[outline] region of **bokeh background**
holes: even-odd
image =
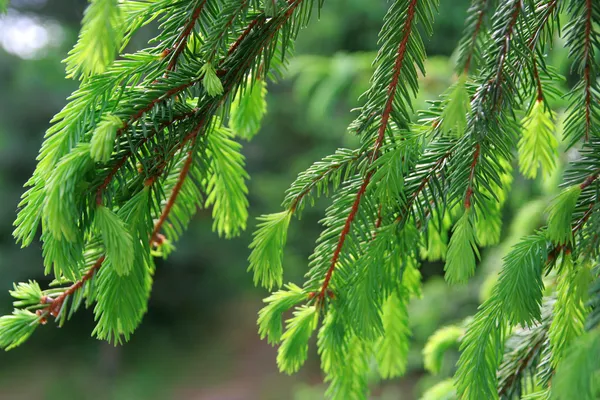
[[[327,0],[320,19],[301,32],[287,78],[269,85],[268,113],[260,134],[243,148],[250,174],[250,219],[248,232],[233,240],[224,241],[211,232],[210,211],[200,211],[170,259],[159,261],[148,313],[130,342],[117,348],[90,337],[94,324],[92,310],[83,310],[61,330],[51,323],[37,330],[27,344],[8,353],[0,353],[0,399],[204,399],[209,400],[296,399],[322,399],[324,388],[314,345],[305,368],[292,377],[278,374],[275,361],[276,350],[257,337],[256,315],[267,292],[253,287],[246,260],[256,215],[278,211],[285,189],[302,169],[341,146],[356,146],[356,139],[345,129],[354,116],[349,110],[359,105],[358,96],[367,88],[379,29],[387,5],[385,0]],[[44,285],[50,280],[43,276],[39,242],[24,250],[15,245],[11,233],[21,189],[35,167],[35,158],[52,116],[63,107],[69,94],[76,88],[76,82],[65,79],[62,61],[75,41],[86,0],[13,0],[7,15],[0,16],[0,312],[9,313],[12,307],[8,292],[13,282],[34,278]],[[371,382],[373,399],[418,399],[423,391],[438,380],[450,376],[458,354],[454,348],[446,356],[440,377],[431,377],[423,371],[421,351],[425,340],[439,327],[460,321],[474,312],[508,244],[521,234],[534,228],[539,222],[544,200],[554,189],[554,182],[525,182],[517,178],[506,209],[504,242],[486,253],[476,278],[468,287],[448,288],[441,277],[443,265],[429,262],[421,267],[425,282],[424,297],[411,303],[413,342],[407,376],[390,382]],[[430,57],[415,110],[426,107],[425,98],[433,99],[454,80],[452,55],[462,29],[469,0],[443,1],[435,26],[436,36],[425,43]],[[327,201],[322,200],[292,223],[285,255],[285,281],[301,283]],[[142,48],[156,27],[151,27],[137,36],[131,47]],[[556,65],[565,55],[558,52]]]

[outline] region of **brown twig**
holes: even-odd
[[[476,44],[477,38],[481,28],[485,14],[483,9],[478,12],[478,18],[476,23],[475,28],[471,37],[471,42],[469,48],[469,52],[462,72],[466,75],[469,73],[470,65]],[[487,0],[484,0],[484,3],[487,3]],[[483,7],[487,7],[487,5]]]
[[[194,10],[190,19],[190,20],[181,33],[172,51],[171,59],[168,64],[164,76],[166,77],[170,71],[174,70],[176,66],[178,58],[186,47],[188,39],[193,30],[194,27],[207,1],[208,0],[203,0]]]
[[[191,144],[176,183],[166,204],[161,214],[156,222],[155,221],[154,229],[150,237],[151,244],[159,242],[159,234],[173,207],[178,197],[184,182],[188,174],[193,161],[194,151],[194,145],[199,132],[204,125],[202,120],[187,137],[187,140],[191,140]]]
[[[465,197],[464,204],[465,208],[468,209],[471,207],[471,200],[473,193],[473,183],[475,175],[475,170],[479,160],[480,156],[480,145],[478,142],[475,147],[475,150],[473,155],[473,159],[470,167],[470,171],[468,181],[468,185]]]
[[[374,145],[371,164],[377,159],[380,148],[384,140],[390,117],[402,67],[405,59],[406,49],[415,17],[417,0],[411,0],[406,11],[406,18],[402,32],[403,37],[398,47],[397,53],[393,69],[392,78],[387,91],[387,98],[382,115],[377,138]],[[328,291],[328,287],[347,236],[350,230],[353,221],[358,211],[362,197],[364,194],[373,174],[373,169],[366,174],[363,182],[358,191],[341,233],[335,250],[332,256],[331,262],[318,295],[317,301],[322,305]]]
[[[59,315],[64,303],[68,297],[75,293],[78,290],[88,281],[92,279],[95,274],[100,268],[105,259],[104,255],[100,256],[94,264],[86,273],[81,279],[75,282],[60,295],[52,300],[48,305],[46,312],[55,318]]]

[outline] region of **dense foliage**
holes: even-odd
[[[445,349],[460,341],[461,355],[453,386],[445,382],[429,390],[426,398],[569,398],[574,392],[592,400],[598,393],[600,335],[598,259],[600,147],[598,89],[599,5],[593,1],[525,0],[473,1],[458,50],[456,83],[414,123],[412,106],[426,58],[421,34],[430,35],[438,4],[436,0],[394,0],[383,22],[373,76],[358,115],[348,129],[361,141],[357,149],[340,149],[302,172],[286,193],[283,211],[261,217],[249,260],[254,282],[274,291],[259,314],[259,333],[280,347],[276,363],[283,372],[295,373],[307,358],[309,340],[317,330],[317,343],[330,398],[364,398],[368,392],[367,375],[373,360],[382,379],[405,373],[410,336],[407,303],[421,292],[420,260],[444,259],[448,284],[465,284],[475,272],[481,248],[500,241],[503,208],[512,182],[514,163],[526,178],[549,175],[567,150],[571,156],[562,191],[547,207],[547,226],[521,239],[507,255],[495,286],[467,327],[446,327],[431,338],[425,350],[425,366],[436,373]],[[61,325],[82,305],[93,307],[97,325],[93,335],[117,344],[129,338],[145,313],[154,270],[153,256],[167,256],[198,207],[211,207],[216,233],[229,238],[245,230],[248,204],[243,156],[236,138],[252,139],[265,112],[266,80],[279,76],[298,32],[322,4],[307,0],[248,0],[132,1],[91,0],[79,39],[67,60],[67,74],[82,81],[68,105],[53,119],[17,216],[15,238],[29,246],[41,225],[45,271],[56,278],[51,288],[44,290],[34,281],[14,285],[14,314],[0,318],[0,345],[8,350],[23,343],[38,326],[54,318]],[[322,194],[333,197],[303,285],[283,284],[283,252],[289,223]],[[577,82],[569,94],[564,126],[564,149],[556,138],[557,115],[552,109],[563,79],[545,60],[558,35],[565,37]],[[156,19],[162,30],[152,42],[155,46],[115,58],[137,31]],[[283,330],[283,313],[294,309]]]

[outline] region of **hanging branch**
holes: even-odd
[[[370,163],[371,164],[378,158],[380,149],[385,137],[385,133],[388,127],[390,116],[394,105],[394,101],[401,71],[405,59],[408,41],[412,30],[416,10],[417,0],[411,0],[408,5],[406,16],[402,32],[402,39],[399,44],[393,69],[392,79],[388,87],[386,100],[379,126],[377,138],[373,147],[372,156]],[[356,197],[344,224],[344,227],[340,234],[338,243],[332,255],[331,262],[318,295],[319,302],[322,304],[326,294],[330,281],[344,244],[346,237],[350,231],[352,223],[358,211],[362,197],[364,194],[373,174],[372,169],[366,176],[356,195]]]

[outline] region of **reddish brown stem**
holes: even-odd
[[[478,17],[473,34],[472,34],[469,52],[464,66],[463,72],[466,76],[469,73],[470,65],[476,44],[477,37],[480,31],[483,21],[485,14],[483,10],[479,10]]]
[[[194,10],[190,19],[190,20],[181,33],[172,52],[172,56],[170,61],[166,68],[165,77],[167,76],[169,71],[172,71],[176,67],[177,61],[182,52],[186,48],[188,39],[207,1],[208,0],[203,0]]]
[[[599,176],[600,174],[600,170],[597,170],[595,173],[587,177],[580,185],[580,189],[583,190],[590,186]]]
[[[193,147],[199,132],[205,124],[201,121],[186,138],[184,141],[191,140],[192,142],[187,154],[184,164],[179,174],[178,179],[164,208],[159,218],[156,222],[150,238],[151,243],[159,242],[159,234],[173,207],[178,197],[184,182],[188,174],[193,161],[194,151]]]
[[[103,254],[86,273],[81,279],[75,282],[68,288],[59,296],[54,299],[49,304],[47,310],[50,315],[57,317],[59,314],[66,299],[73,294],[78,290],[88,281],[92,279],[95,274],[100,268],[105,259]]]
[[[263,16],[258,16],[260,17],[255,18],[246,28],[238,38],[231,46],[228,51],[228,55],[231,55],[239,46],[244,39],[249,35],[252,30],[257,24],[263,20]]]
[[[319,302],[323,301],[327,292],[328,287],[337,262],[341,253],[346,237],[350,230],[353,221],[358,211],[361,199],[371,179],[372,173],[368,173],[360,188],[355,199],[349,214],[346,220],[335,250],[333,254],[330,266],[327,272],[318,296]]]
[[[476,144],[472,162],[470,168],[468,186],[465,197],[464,204],[465,208],[468,209],[471,207],[471,200],[473,193],[473,183],[475,174],[475,170],[480,156],[480,143]]]
[[[397,53],[393,69],[392,78],[387,91],[387,99],[383,111],[377,137],[373,149],[372,163],[376,160],[379,154],[379,150],[384,140],[390,117],[402,67],[405,59],[406,50],[415,16],[417,0],[411,0],[406,11],[406,20],[403,27],[402,34],[402,39],[398,47]],[[353,221],[358,211],[362,197],[364,194],[374,171],[372,169],[365,177],[363,182],[359,189],[349,214],[346,220],[335,250],[332,256],[331,262],[318,295],[318,301],[322,304],[324,300],[336,265],[347,236],[350,230]]]
[[[158,97],[152,100],[145,106],[140,109],[130,117],[128,121],[124,122],[123,126],[117,131],[117,136],[122,135],[130,126],[141,118],[142,118],[144,114],[148,112],[157,104],[161,101],[167,98],[179,93],[195,84],[196,80],[191,81],[171,89],[162,94]]]

